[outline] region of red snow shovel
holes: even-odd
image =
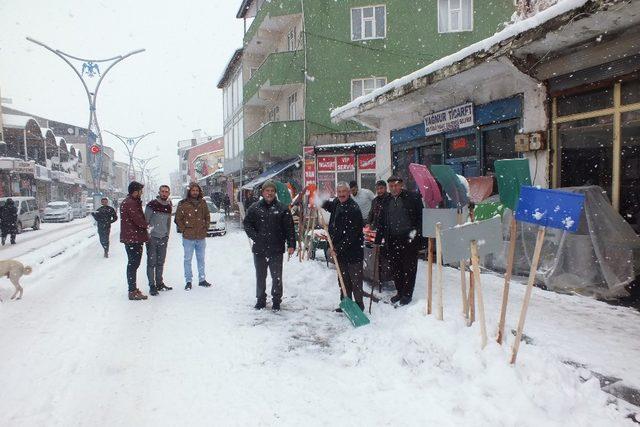
[[[352,300],[348,297],[342,273],[336,256],[335,255],[333,243],[329,233],[327,225],[322,214],[318,212],[321,224],[325,231],[330,250],[331,255],[335,264],[339,281],[341,288],[343,297],[339,306],[351,322],[354,327],[364,326],[370,323],[370,321],[359,306]]]

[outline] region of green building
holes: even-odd
[[[493,34],[509,19],[514,10],[514,0],[390,0],[375,2],[361,0],[243,0],[237,16],[246,22],[240,65],[236,54],[219,85],[226,92],[233,92],[232,74],[241,76],[242,131],[241,138],[230,136],[233,145],[225,148],[235,169],[241,164],[241,171],[228,169],[225,161],[225,173],[251,177],[273,166],[303,154],[303,146],[313,147],[306,150],[309,160],[305,162],[306,182],[323,181],[329,188],[332,181],[357,179],[362,185],[371,186],[375,177],[364,164],[375,150],[375,133],[355,122],[335,124],[330,119],[331,110],[470,44]],[[342,155],[350,158],[330,159]],[[233,105],[234,94],[229,93]]]

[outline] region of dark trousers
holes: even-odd
[[[109,252],[109,246],[110,242],[109,238],[110,232],[110,228],[98,228],[98,233],[100,242],[105,252]]]
[[[150,289],[155,286],[163,284],[163,269],[166,257],[168,242],[168,236],[161,238],[151,236],[147,244],[147,275]]]
[[[362,308],[364,307],[363,296],[363,262],[348,263],[339,259],[338,260],[347,294],[346,296],[354,301]],[[342,289],[340,286],[340,295],[342,300]]]
[[[392,240],[388,242],[387,252],[387,256],[391,270],[395,286],[399,296],[411,298],[414,292],[417,269],[419,246],[416,241],[408,242],[404,239],[400,240]]]
[[[273,302],[281,302],[283,291],[282,280],[283,258],[283,254],[267,256],[254,254],[254,262],[256,273],[256,298],[260,301],[266,301],[266,284],[267,270],[269,270],[272,281],[271,293]]]
[[[1,231],[1,236],[2,244],[4,244],[8,235],[10,235],[10,240],[11,244],[15,244],[16,234],[14,231],[4,230]]]
[[[125,249],[127,254],[128,262],[126,272],[129,293],[137,289],[137,271],[140,265],[142,257],[143,249],[143,243],[131,243],[129,244],[125,244]]]

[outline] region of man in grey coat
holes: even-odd
[[[172,288],[164,284],[163,277],[163,271],[166,255],[171,223],[172,204],[169,199],[170,189],[167,185],[160,186],[158,196],[147,204],[144,212],[147,222],[149,225],[150,237],[147,243],[147,273],[151,295],[154,296],[158,295],[158,291],[171,290]]]

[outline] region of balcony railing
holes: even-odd
[[[270,122],[264,125],[245,140],[244,152],[246,157],[255,159],[262,155],[268,155],[273,158],[285,158],[299,155],[302,151],[304,127],[304,120],[298,120],[296,121],[290,121]]]
[[[244,86],[243,91],[243,96],[245,103],[251,100],[265,83],[268,82],[270,87],[300,83],[304,83],[304,55],[302,51],[289,51],[283,52],[271,53]]]

